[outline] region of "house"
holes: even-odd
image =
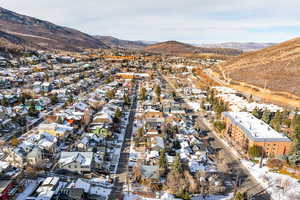
[[[140,167],[141,173],[141,177],[142,179],[151,180],[151,182],[158,182],[160,178],[159,173],[159,167],[155,165],[141,165]]]
[[[145,109],[144,116],[145,121],[156,122],[164,122],[165,119],[164,118],[163,113],[157,110],[151,109],[147,109],[146,111]]]
[[[36,190],[33,197],[28,197],[29,199],[46,200],[51,200],[54,196],[56,193],[56,191],[59,186],[59,177],[47,177]]]
[[[163,138],[159,136],[154,136],[156,137],[151,137],[151,150],[155,150],[159,152],[159,151],[164,149],[165,148],[164,143],[164,142]]]
[[[33,91],[36,93],[40,93],[42,88],[42,82],[38,81],[37,81],[33,83]]]
[[[185,111],[182,107],[182,105],[178,103],[175,103],[171,105],[171,113],[174,114],[185,114]]]
[[[42,83],[41,87],[41,91],[46,92],[46,93],[51,91],[52,87],[52,84],[48,82],[43,82],[45,83]]]
[[[13,179],[3,179],[5,180],[0,180],[0,200],[10,200],[11,198],[10,193],[13,188]]]
[[[60,158],[58,162],[59,167],[65,169],[76,172],[81,173],[90,172],[92,168],[93,158],[93,152],[61,152]]]
[[[112,123],[113,121],[113,120],[112,116],[107,113],[103,112],[99,113],[98,112],[94,118],[92,123],[96,124],[99,123]]]
[[[57,148],[56,142],[57,144],[57,139],[56,137],[51,135],[51,134],[44,132],[45,133],[40,133],[41,138],[40,139],[37,144],[39,148],[44,149],[42,150],[47,150],[48,152],[52,152],[52,153],[56,152]]]
[[[38,147],[34,147],[31,152],[28,153],[26,157],[26,159],[28,162],[28,164],[32,165],[36,165],[40,163],[42,160],[42,152],[40,148]]]
[[[84,193],[84,189],[80,188],[64,188],[59,192],[58,197],[58,199],[63,200],[84,200],[85,198]]]
[[[38,126],[39,133],[43,133],[45,132],[51,134],[53,136],[64,138],[69,137],[67,136],[73,132],[73,127],[72,127],[65,125],[64,125],[53,123],[49,124],[42,124]]]

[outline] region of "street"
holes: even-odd
[[[203,117],[199,115],[201,113],[193,111],[199,116],[198,119],[198,123],[200,124],[200,128],[203,130],[210,130],[209,135],[210,137],[215,138],[211,142],[212,147],[225,151],[226,158],[225,156],[225,158],[229,164],[230,163],[233,170],[231,173],[232,174],[242,180],[235,180],[235,181],[240,183],[238,188],[236,190],[247,191],[247,196],[251,196],[255,195],[254,199],[261,200],[266,200],[270,199],[270,195],[265,192],[262,192],[262,194],[257,194],[264,190],[264,189],[254,178],[248,171],[241,163],[238,158],[236,158],[227,146],[225,146],[211,129],[211,127],[208,127],[205,122],[204,124]],[[169,86],[176,91],[176,89],[165,76],[162,75],[162,76]],[[187,102],[187,100],[185,99],[183,94],[178,94],[183,100]]]
[[[115,181],[113,191],[112,191],[109,199],[114,200],[122,197],[123,191],[123,187],[126,182],[126,180],[128,176],[128,168],[129,154],[130,154],[129,150],[131,143],[131,139],[134,121],[135,115],[135,110],[137,106],[137,97],[135,94],[132,103],[128,121],[128,124],[126,128],[125,136],[121,151],[120,158],[115,176]],[[134,92],[136,95],[137,88],[135,88],[135,92]]]

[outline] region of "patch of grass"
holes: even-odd
[[[249,160],[252,162],[258,164],[259,162],[259,160],[251,159]]]
[[[278,173],[290,176],[290,177],[300,180],[300,176],[293,173],[288,172],[286,169],[282,168],[278,171]]]

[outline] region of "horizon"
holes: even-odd
[[[112,36],[120,39],[138,41],[153,41],[160,42],[174,40],[186,43],[203,44],[234,42],[240,42],[277,43],[292,39],[298,36],[300,28],[300,22],[296,20],[300,15],[297,9],[300,3],[293,0],[288,0],[283,3],[278,0],[274,0],[243,2],[235,0],[225,1],[216,0],[210,1],[206,0],[201,2],[194,0],[183,2],[179,0],[168,0],[161,2],[155,0],[151,2],[142,2],[135,0],[130,0],[126,2],[118,0],[113,0],[109,2],[99,2],[96,0],[89,0],[88,3],[80,0],[73,4],[70,0],[62,2],[58,0],[37,2],[32,0],[24,1],[20,2],[16,0],[3,0],[1,7],[17,13],[33,17],[54,23],[63,26],[70,27],[91,35]],[[288,11],[289,15],[286,15],[282,10]]]

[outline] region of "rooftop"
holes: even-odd
[[[274,130],[274,129],[264,122],[262,120],[258,119],[251,114],[247,112],[224,112],[223,114],[224,116],[229,118],[232,122],[234,124],[240,128],[245,132],[249,139],[259,142],[290,142],[290,139],[282,133],[280,133]]]

